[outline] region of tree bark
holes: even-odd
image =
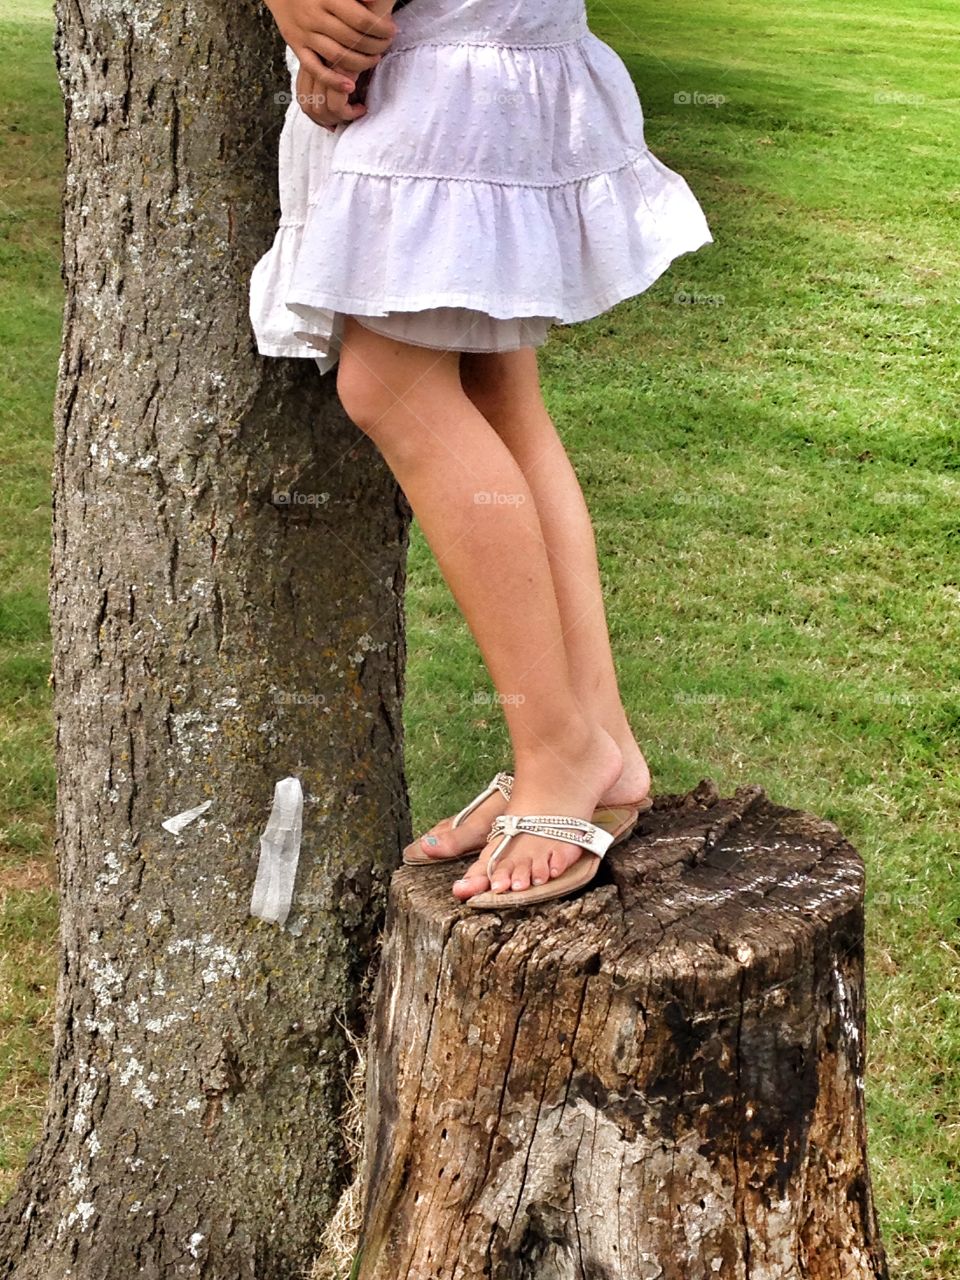
[[[249,270],[270,244],[277,218],[277,144],[287,80],[281,37],[257,4],[150,5],[123,0],[59,1],[55,49],[67,113],[63,275],[67,291],[56,417],[52,575],[61,953],[48,1115],[21,1182],[0,1215],[0,1274],[20,1280],[120,1280],[185,1277],[262,1280],[303,1275],[348,1173],[338,1123],[350,1058],[344,1027],[360,1030],[362,989],[382,921],[387,879],[410,832],[402,764],[402,590],[409,509],[377,452],[341,414],[331,377],[321,381],[314,363],[259,358],[247,315]],[[250,899],[275,781],[290,773],[300,777],[307,802],[296,892],[285,928],[250,917]],[[211,799],[212,807],[178,836],[161,829],[161,820]]]
[[[600,865],[599,879],[583,895],[533,910],[472,913],[451,899],[448,868],[400,869],[394,877],[368,1057],[362,1280],[864,1280],[886,1277],[867,1171],[864,1105],[863,864],[835,826],[771,803],[759,787],[742,788],[727,801],[706,781],[688,797],[661,797],[629,842]]]

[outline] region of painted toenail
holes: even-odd
[[[434,836],[428,836],[422,837],[428,845],[432,846],[436,846],[438,843],[438,839]]]
[[[511,889],[518,890],[523,888],[523,883],[519,880],[514,880],[511,885]]]
[[[544,882],[542,878],[534,877],[533,880],[533,884],[536,886],[541,886]]]

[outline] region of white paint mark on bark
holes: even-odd
[[[859,1063],[861,1059],[860,1036],[859,1026],[853,1012],[852,1000],[843,975],[835,960],[832,969],[836,988],[841,1024],[848,1042],[853,1045],[855,1060]],[[859,1071],[856,1077],[856,1087],[861,1093],[864,1088],[864,1081],[863,1076]]]

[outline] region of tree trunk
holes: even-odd
[[[593,886],[577,898],[522,912],[469,912],[451,899],[449,868],[399,869],[394,878],[369,1048],[362,1280],[856,1280],[886,1277],[867,1170],[863,1099],[864,1039],[862,863],[834,826],[773,804],[755,786],[725,801],[706,781],[688,797],[661,797],[629,843],[609,856]]]
[[[408,508],[378,454],[345,418],[313,362],[259,358],[247,314],[249,272],[275,232],[277,139],[285,108],[273,96],[287,85],[282,43],[267,13],[255,4],[175,6],[60,0],[55,48],[66,107],[63,346],[58,386],[52,575],[61,949],[49,1105],[41,1138],[0,1218],[0,1274],[20,1280],[117,1280],[187,1277],[262,1280],[303,1275],[347,1177],[338,1122],[350,1058],[344,1027],[358,1030],[364,979],[378,938],[389,875],[410,832],[401,756],[402,591]],[[249,915],[259,847],[277,779],[296,774],[306,795],[297,887],[285,928]],[[161,820],[211,799],[211,808],[177,836],[162,829]]]

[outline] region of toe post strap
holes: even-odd
[[[512,792],[514,775],[506,771],[499,771],[485,789],[456,814],[452,821],[451,826],[455,828],[484,801],[498,790],[509,802]]]
[[[547,839],[575,844],[602,858],[614,839],[613,834],[586,820],[564,815],[515,815],[503,814],[494,819],[487,839],[502,837],[487,861],[486,873],[487,877],[513,837],[522,833],[537,835]]]

